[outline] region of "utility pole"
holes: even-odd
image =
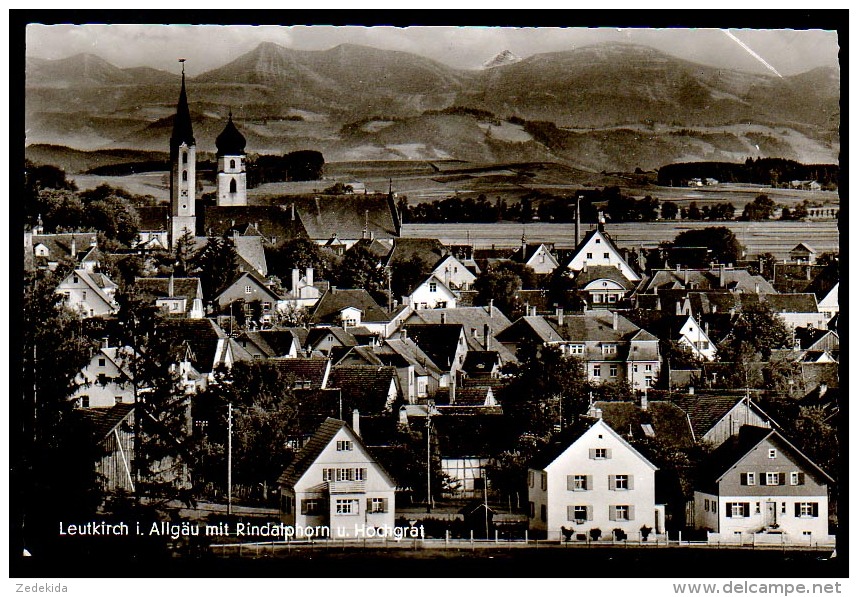
[[[431,423],[432,409],[434,405],[433,401],[429,401],[427,405],[427,423],[426,427],[427,445],[427,513],[431,513],[432,504],[431,493]]]
[[[228,515],[232,515],[232,405],[230,401],[228,404],[228,481]]]
[[[139,370],[138,357],[137,326],[136,314],[132,314],[131,319],[131,323],[132,327],[131,331],[133,371],[133,377],[132,381],[133,387],[134,419],[134,491],[136,506],[140,506],[141,497],[140,474],[141,447],[142,439],[141,433],[142,413],[141,403],[139,399],[138,390],[138,374]]]
[[[486,539],[489,539],[489,513],[487,497],[487,489],[488,485],[487,470],[484,468],[483,472],[484,476],[483,480],[484,490],[484,501],[485,519],[485,523]]]

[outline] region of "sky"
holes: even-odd
[[[502,51],[508,50],[522,58],[543,52],[564,51],[602,42],[622,42],[646,45],[692,62],[755,73],[789,76],[821,66],[838,66],[838,39],[835,31],[776,29],[633,29],[570,27],[369,27],[341,26],[161,25],[42,25],[30,24],[26,33],[27,55],[47,59],[63,58],[82,53],[95,54],[122,68],[144,66],[179,72],[177,58],[185,58],[188,76],[193,76],[228,63],[265,41],[300,50],[325,50],[345,42],[414,53],[456,68],[475,69]]]

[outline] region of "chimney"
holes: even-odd
[[[407,338],[407,331],[405,327],[404,327],[400,329],[400,339],[402,340],[406,340]]]
[[[292,268],[292,282],[291,289],[293,297],[299,297],[299,286],[300,270],[296,268]]]
[[[709,336],[709,323],[708,321],[704,323],[704,332],[707,337]]]
[[[352,423],[351,427],[355,434],[359,437],[361,436],[360,427],[360,414],[358,409],[354,409],[352,413]]]
[[[809,264],[806,268],[806,280],[810,281],[811,279],[811,267]]]
[[[564,310],[562,307],[558,307],[556,311],[558,321],[558,325],[561,326],[564,324]]]
[[[76,240],[74,235],[72,235],[71,242],[71,246],[70,250],[71,254],[71,258],[76,262],[76,257],[77,253],[76,248]]]
[[[579,243],[580,221],[580,200],[583,198],[579,195],[576,199],[576,203],[575,228],[575,247],[577,248]]]
[[[618,312],[614,311],[613,314],[613,324],[612,326],[614,331],[618,330],[619,325],[619,321],[618,319],[619,317]]]
[[[314,270],[312,267],[308,267],[305,271],[306,282],[308,286],[312,286],[314,282]]]
[[[107,337],[103,337],[102,340],[101,347],[105,349],[110,347],[109,346],[109,338]],[[825,392],[823,391],[822,390],[820,395]]]
[[[167,296],[171,298],[175,296],[174,293],[174,278],[173,273],[171,273],[169,278],[168,285],[168,291]]]
[[[694,386],[689,386],[688,389],[688,394],[690,395],[694,395],[695,391],[695,390]]]
[[[488,351],[490,350],[491,332],[491,328],[488,324],[484,324],[483,336],[484,338],[484,350]]]
[[[676,268],[676,273],[679,274],[681,270],[681,265],[677,263]]]
[[[92,236],[90,242],[90,247],[93,247],[97,246],[97,238],[96,236]]]
[[[294,202],[292,203],[291,204],[291,220],[294,221],[295,221],[296,217],[295,210],[295,206]]]
[[[719,264],[719,287],[721,288],[725,288],[726,284],[726,280],[725,269],[723,264]]]
[[[640,402],[640,406],[642,411],[647,411],[648,407],[648,400],[646,392],[644,392],[641,396]]]
[[[332,285],[330,288],[331,293],[332,295],[336,294],[337,288],[337,287]]]
[[[759,295],[760,293],[760,286],[759,282],[756,282],[755,285],[755,293]]]
[[[537,316],[537,308],[536,306],[532,306],[531,309],[532,315],[533,317]]]
[[[684,286],[687,287],[689,283],[688,274],[688,268],[685,268],[684,273]]]
[[[399,414],[399,423],[403,425],[408,426],[408,423],[407,410],[404,404],[403,406],[400,407]]]
[[[488,311],[489,313],[490,318],[493,318],[493,305],[494,299],[489,299]]]
[[[588,269],[588,265],[586,260],[584,260],[583,265],[583,272],[586,273],[587,273]]]
[[[682,310],[681,303],[678,299],[676,302],[676,315],[678,316],[682,315]]]

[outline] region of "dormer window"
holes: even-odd
[[[429,291],[432,292],[432,293],[437,292],[437,283],[435,282],[430,282],[429,285]]]
[[[603,350],[603,354],[606,355],[611,355],[616,354],[617,350],[617,345],[615,344],[603,344],[602,348]]]

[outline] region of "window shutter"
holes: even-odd
[[[750,504],[748,503],[743,503],[743,516],[745,517],[749,517],[750,515]]]
[[[628,520],[631,521],[635,519],[635,506],[633,505],[629,505],[628,508]]]
[[[591,490],[594,488],[593,479],[592,475],[587,475],[586,478],[586,488],[587,490]]]
[[[732,518],[732,508],[733,504],[731,503],[726,503],[726,517],[731,518]]]
[[[575,479],[574,475],[567,475],[567,490],[572,492],[575,488]]]
[[[767,474],[763,472],[764,473],[760,473],[759,478],[760,476],[759,483],[762,487],[767,485]]]
[[[616,488],[616,476],[614,475],[609,475],[609,490],[615,490]]]
[[[301,514],[306,516],[307,512],[307,500],[302,499],[301,502]]]
[[[586,512],[588,522],[593,520],[593,506],[589,505],[586,506]]]
[[[616,511],[615,506],[611,505],[610,507],[609,505],[609,520],[611,521],[615,521],[616,519]]]
[[[388,511],[388,506],[389,498],[383,498],[382,508],[383,513],[387,513]]]
[[[626,477],[628,477],[628,481],[627,486],[629,490],[633,490],[634,488],[634,476],[630,474]]]
[[[366,511],[370,513],[372,513],[372,498],[367,498],[366,501]]]
[[[741,473],[740,476],[740,485],[744,486],[748,484],[747,481],[747,473]]]
[[[612,449],[608,448],[606,450],[606,459],[611,459],[612,457]]]
[[[794,513],[795,517],[799,517],[800,515],[801,509],[800,502],[799,504],[798,502],[794,504]]]
[[[785,473],[781,472],[782,473],[778,473],[778,485],[784,485],[786,484],[786,480]]]
[[[589,451],[589,458],[592,459],[596,459],[596,451],[594,448],[590,448]]]
[[[798,484],[800,485],[804,485],[805,483],[805,473],[803,472],[799,472],[798,475]]]
[[[813,515],[814,517],[818,517],[819,514],[818,503],[814,502],[813,504],[812,502],[812,509]]]
[[[570,505],[568,506],[567,507],[567,520],[569,521],[573,521],[575,520],[574,511],[574,506]]]

